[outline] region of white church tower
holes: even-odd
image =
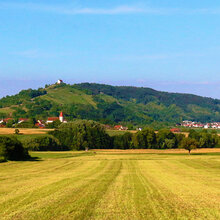
[[[63,113],[62,111],[59,116],[60,123],[61,121],[63,124],[64,120]]]

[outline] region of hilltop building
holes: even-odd
[[[59,79],[57,82],[58,86],[59,85],[64,83],[63,80]]]

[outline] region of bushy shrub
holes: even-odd
[[[0,139],[0,157],[1,157],[5,160],[12,160],[16,161],[28,159],[30,157],[27,150],[25,149],[24,148],[21,142],[16,139],[15,137],[11,138],[12,137],[1,136]]]
[[[56,139],[52,137],[46,136],[41,136],[39,137],[31,138],[25,141],[24,144],[25,148],[32,151],[59,151],[70,150],[64,146],[60,145],[59,141]]]

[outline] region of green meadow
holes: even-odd
[[[153,153],[133,153],[129,151],[100,151],[92,152],[37,152],[31,153],[33,160],[22,162],[12,162],[0,163],[0,219],[92,219],[170,219],[220,219],[220,153],[198,153],[190,155],[185,154]]]

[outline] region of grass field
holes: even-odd
[[[35,161],[0,163],[0,219],[114,219],[209,219],[220,219],[220,153],[208,149],[200,151],[194,151],[197,153],[190,156],[181,151],[175,152],[139,150],[141,151],[115,151],[77,152],[40,152],[32,153],[32,157],[37,157]]]

